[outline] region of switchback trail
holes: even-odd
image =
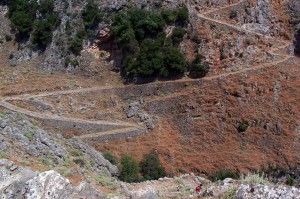
[[[138,129],[142,126],[126,122],[117,122],[103,121],[85,120],[51,115],[32,112],[13,105],[6,101],[13,100],[21,100],[33,98],[39,98],[52,96],[74,94],[79,93],[94,92],[103,90],[116,89],[131,87],[142,87],[145,85],[132,85],[126,86],[114,87],[100,87],[82,88],[73,90],[69,90],[50,92],[43,92],[39,94],[31,95],[26,94],[0,98],[0,105],[10,110],[27,115],[32,117],[37,118],[48,120],[53,120],[86,124],[109,125],[124,126],[123,129],[112,130],[86,135],[81,136],[82,139],[87,139],[99,136],[115,134],[125,133],[132,130]],[[209,81],[220,78],[227,77],[233,75],[244,73],[248,71],[261,69],[267,67],[274,66],[281,63],[286,61],[294,57],[292,55],[276,53],[276,51],[286,48],[291,45],[291,42],[278,39],[255,32],[247,30],[219,20],[213,19],[205,15],[224,9],[235,6],[239,4],[244,2],[245,0],[238,1],[239,2],[222,7],[207,11],[202,14],[199,13],[195,10],[193,11],[197,17],[203,20],[213,23],[225,26],[237,31],[242,34],[246,34],[259,36],[267,39],[271,39],[281,44],[279,47],[271,47],[268,53],[275,56],[278,56],[278,60],[275,60],[271,62],[258,64],[251,67],[242,69],[234,72],[229,72],[221,74],[205,77],[201,79],[185,79],[166,81],[157,82],[146,84],[149,85],[157,85],[171,83],[181,82],[186,83],[205,80]]]

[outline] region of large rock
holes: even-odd
[[[290,187],[278,185],[266,186],[268,185],[250,185],[246,184],[248,185],[242,185],[238,187],[236,198],[239,199],[290,199],[300,199],[300,190],[294,187]]]
[[[83,181],[79,186],[74,188],[71,184],[69,180],[63,177],[59,174],[52,170],[39,173],[30,169],[18,166],[11,162],[7,160],[0,160],[0,198],[19,199],[41,199],[39,198],[48,199],[62,199],[60,198],[69,199],[82,199],[84,198],[89,199],[98,199],[105,198],[103,194],[87,183]]]

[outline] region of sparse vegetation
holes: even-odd
[[[7,157],[7,155],[5,151],[0,151],[0,159],[3,159]]]
[[[223,180],[227,178],[237,179],[239,178],[239,174],[237,172],[233,171],[230,170],[225,168],[226,169],[222,169],[214,175],[213,179],[216,181],[219,180]]]
[[[25,133],[24,136],[26,137],[31,141],[33,138],[34,133],[31,131],[29,131]]]
[[[249,184],[269,184],[269,182],[267,178],[266,178],[264,173],[258,174],[254,174],[250,173],[246,175],[247,176],[242,177],[242,183]]]
[[[99,175],[101,176],[97,176],[96,179],[96,180],[100,185],[105,186],[112,190],[116,189],[117,187],[117,185],[114,179],[111,177],[103,175]]]
[[[228,187],[228,189],[221,198],[222,199],[235,199],[236,197],[237,187],[233,185],[232,185]]]
[[[105,159],[107,159],[111,164],[116,165],[117,163],[117,158],[110,152],[106,152],[108,153],[104,153],[104,155],[103,155]]]
[[[71,174],[72,176],[72,170],[68,168],[63,167],[59,167],[55,169],[57,172],[66,177],[70,176]]]
[[[68,148],[68,153],[69,151],[70,155],[78,157],[81,156],[83,156],[83,152],[78,149],[72,148]]]

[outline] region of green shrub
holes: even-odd
[[[14,58],[14,54],[10,53],[9,58],[10,60]]]
[[[192,41],[198,44],[201,44],[202,40],[197,36],[199,35],[193,35],[191,39]]]
[[[116,165],[117,163],[117,158],[110,152],[106,152],[108,153],[104,153],[104,155],[103,155],[105,159],[107,159],[111,164]]]
[[[295,186],[297,183],[297,179],[296,181],[293,177],[289,176],[288,177],[286,183],[287,185],[291,186]]]
[[[101,11],[98,8],[98,7],[93,0],[89,0],[87,4],[82,12],[82,17],[84,22],[85,28],[86,29],[92,29],[96,28],[98,24],[102,19]]]
[[[139,176],[139,166],[136,160],[133,158],[129,156],[123,156],[121,159],[121,179],[126,182],[135,182],[139,181],[140,177]]]
[[[171,37],[172,41],[174,45],[178,44],[182,41],[184,36],[186,32],[185,29],[181,28],[175,27],[173,30]]]
[[[260,174],[252,174],[250,173],[248,174],[241,179],[242,183],[249,184],[269,184],[269,182],[267,178],[265,177],[264,173]]]
[[[237,11],[232,11],[230,14],[230,19],[236,18],[237,16]]]
[[[116,189],[117,187],[117,185],[115,181],[112,177],[101,175],[102,176],[98,176],[97,175],[96,180],[100,185],[108,187],[110,189]]]
[[[83,156],[83,152],[81,150],[73,148],[69,148],[68,151],[72,156]]]
[[[240,132],[245,132],[249,126],[249,123],[247,122],[243,122],[239,125],[238,130]]]
[[[69,41],[69,49],[72,53],[76,55],[80,55],[81,51],[83,48],[83,40],[86,34],[85,30],[79,30],[76,34],[76,36]]]
[[[163,8],[161,12],[161,14],[163,18],[167,24],[170,24],[175,22],[177,18],[177,10],[175,10]]]
[[[175,75],[182,74],[187,68],[187,62],[184,55],[175,47],[172,45],[180,43],[186,31],[182,28],[175,28],[171,37],[166,39],[166,35],[163,30],[165,27],[166,23],[171,23],[175,21],[179,23],[188,21],[188,12],[187,8],[182,8],[170,10],[164,9],[160,12],[133,8],[126,12],[119,12],[112,17],[112,33],[123,50],[125,55],[122,61],[122,73],[126,78],[130,78],[138,76],[147,77],[158,77],[156,76],[168,77]]]
[[[163,48],[164,56],[164,67],[160,69],[160,76],[167,77],[174,74],[181,74],[186,71],[188,64],[188,63],[185,58],[185,57],[178,48],[172,47],[165,47],[167,48]]]
[[[12,40],[12,37],[9,35],[5,35],[5,39],[7,43],[8,42]]]
[[[31,131],[29,131],[25,133],[24,136],[26,137],[31,141],[33,138],[34,133]]]
[[[68,176],[72,175],[72,170],[64,167],[59,167],[55,169],[57,172],[65,177],[69,177]]]
[[[239,174],[237,172],[229,170],[230,169],[221,169],[220,171],[215,174],[213,178],[215,181],[219,180],[223,180],[227,178],[237,179],[239,178]]]
[[[149,153],[150,154],[145,154],[143,160],[141,164],[141,171],[143,175],[144,179],[149,180],[156,180],[167,175],[166,174],[164,167],[162,166],[157,153],[154,150]]]
[[[225,192],[221,198],[222,199],[236,199],[236,197],[237,187],[233,185],[229,186],[227,191]]]
[[[210,67],[208,63],[204,61],[204,56],[200,54],[197,54],[196,57],[191,66],[189,75],[194,78],[198,78],[206,76],[210,69]]]
[[[186,24],[184,23],[188,22],[189,18],[189,11],[187,7],[185,6],[183,7],[178,9],[176,21],[181,24]]]
[[[37,45],[39,47],[43,49],[45,49],[49,43],[50,44],[52,41],[52,32],[54,28],[52,24],[47,20],[37,20],[35,23],[35,30],[34,28],[32,43]]]
[[[12,16],[11,20],[13,28],[15,28],[18,32],[18,36],[21,40],[22,39],[26,37],[29,37],[31,30],[32,32],[33,26],[33,22],[29,15],[23,11],[19,12],[18,12]]]
[[[45,49],[48,44],[52,41],[52,34],[53,30],[57,27],[59,23],[59,19],[56,12],[54,12],[54,4],[53,0],[43,0],[39,1],[39,5],[36,0],[16,0],[8,2],[8,7],[9,9],[8,16],[11,20],[13,29],[17,30],[17,40],[21,40],[25,38],[28,38],[33,30],[33,38],[32,43],[38,47]]]
[[[3,159],[7,157],[7,156],[6,152],[2,151],[0,151],[0,159]]]

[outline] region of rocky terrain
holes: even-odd
[[[84,25],[81,13],[88,1],[55,1],[55,9],[61,21],[53,33],[53,40],[44,51],[32,48],[29,41],[16,43],[7,12],[6,0],[0,3],[0,161],[0,194],[3,198],[196,198],[195,187],[201,182],[204,186],[200,195],[205,198],[300,198],[299,184],[300,144],[300,67],[300,4],[298,0],[237,0],[153,1],[133,0],[95,1],[103,16],[103,21],[98,24],[94,32],[95,39],[85,39],[79,56],[68,53],[68,43]],[[123,53],[111,36],[109,16],[121,10],[136,7],[152,10],[163,8],[175,8],[186,4],[189,11],[189,22],[186,27],[187,33],[178,47],[191,62],[197,54],[202,54],[210,69],[206,77],[191,80],[186,74],[180,79],[159,79],[152,83],[137,85],[124,83],[118,72],[118,66]],[[174,177],[137,183],[126,183],[119,180],[120,170],[103,157],[102,153],[111,152],[119,158],[123,155],[129,155],[141,161],[144,154],[156,150],[169,176]],[[287,186],[288,180],[285,176],[274,181],[251,173],[272,167],[293,172],[298,188]],[[223,167],[247,175],[236,180],[229,179],[213,182],[199,176],[210,177]],[[77,61],[66,64],[66,57]],[[172,31],[173,26],[167,26],[165,32]]]

